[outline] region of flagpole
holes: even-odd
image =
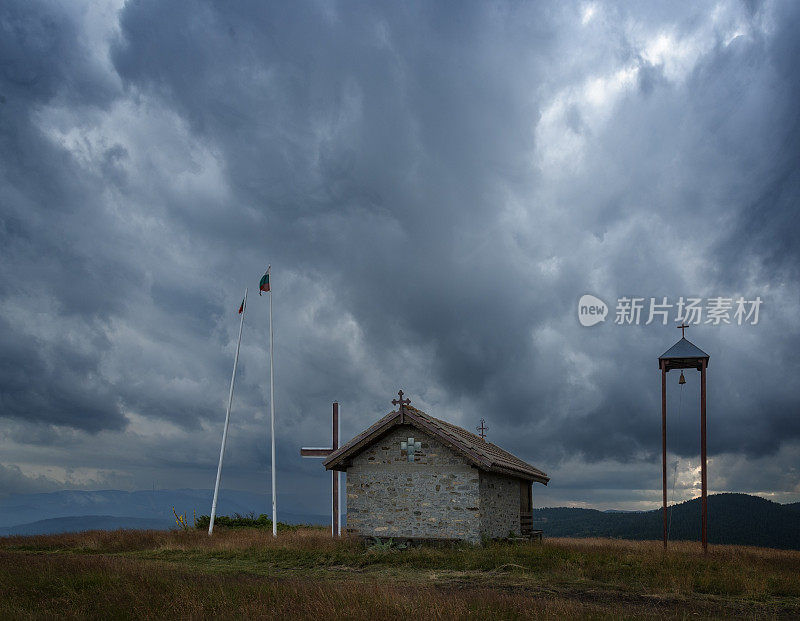
[[[217,472],[212,504],[208,534],[212,536],[216,512],[220,481],[230,417],[235,380],[241,341],[248,289],[246,287],[242,307],[242,315],[240,320],[240,324],[229,394],[229,399],[227,407]]]
[[[337,470],[336,473],[337,499],[338,503],[337,510],[338,514],[337,519],[338,532],[337,535],[341,538],[342,524],[342,504],[341,481],[341,472]],[[340,420],[337,420],[337,438],[341,438],[340,429]]]
[[[271,426],[271,468],[272,490],[272,523],[273,537],[277,536],[276,494],[276,470],[274,408],[274,390],[273,367],[273,339],[272,316],[272,288],[270,282],[269,295],[269,328],[270,342],[269,346],[270,368],[270,404]],[[270,275],[271,265],[267,269],[268,276]]]

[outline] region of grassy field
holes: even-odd
[[[352,539],[332,540],[323,528],[281,533],[277,541],[261,529],[218,530],[212,539],[200,531],[124,531],[0,538],[0,618],[81,617],[149,618],[254,617],[337,619],[426,617],[430,618],[629,617],[657,618],[710,617],[800,617],[800,552],[714,545],[705,559],[696,544],[675,543],[665,556],[659,543],[596,539],[546,539],[544,543],[494,544],[484,547],[388,549],[384,546],[369,546]]]

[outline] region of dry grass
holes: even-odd
[[[48,535],[0,537],[0,549],[21,550],[117,553],[150,550],[180,550],[213,551],[262,549],[329,550],[345,547],[352,548],[357,543],[347,538],[335,540],[330,537],[326,528],[303,528],[295,531],[280,534],[278,538],[273,537],[271,532],[259,529],[216,529],[213,537],[209,537],[205,531],[195,530],[146,531],[140,530],[93,531]]]
[[[401,615],[431,615],[435,618],[510,618],[584,616],[682,617],[686,615],[759,617],[800,616],[800,552],[714,545],[705,559],[695,543],[674,543],[665,556],[659,542],[624,541],[601,539],[553,539],[537,544],[395,550],[372,548],[352,539],[332,540],[324,529],[306,529],[280,534],[278,539],[258,529],[218,530],[212,538],[199,531],[116,531],[0,539],[0,617],[177,617],[378,618]]]
[[[169,568],[145,566],[129,558],[59,558],[51,556],[25,557],[25,563],[11,563],[6,553],[0,553],[0,580],[4,586],[4,596],[0,604],[0,618],[35,618],[50,617],[87,618],[111,617],[134,618],[189,618],[380,619],[413,615],[434,618],[519,618],[606,615],[609,606],[551,594],[547,597],[532,597],[531,593],[479,587],[468,589],[443,589],[422,584],[413,589],[388,583],[377,590],[350,581],[316,582],[296,578],[274,581],[243,575],[198,574]],[[647,617],[648,607],[638,605],[628,610]]]

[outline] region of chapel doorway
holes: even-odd
[[[522,535],[531,535],[533,524],[532,505],[532,485],[530,481],[520,480],[520,531]]]

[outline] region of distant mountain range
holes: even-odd
[[[782,505],[760,497],[743,494],[724,493],[708,496],[708,538],[710,543],[746,545],[792,549],[800,549],[800,503]],[[575,508],[545,508],[534,510],[534,527],[542,529],[547,537],[611,537],[615,538],[660,540],[663,535],[663,521],[661,509],[643,512],[612,512]],[[669,535],[670,540],[700,540],[700,498],[670,506]]]
[[[172,508],[191,519],[195,510],[198,515],[209,514],[212,490],[178,489],[130,492],[115,490],[93,491],[65,491],[41,494],[16,495],[0,498],[0,536],[125,528],[144,529],[166,529],[176,527]],[[762,498],[745,494],[717,494],[708,497],[709,542],[793,549],[800,549],[800,503],[782,505]],[[534,527],[543,529],[545,537],[604,537],[660,540],[662,536],[662,510],[632,512],[569,508],[534,509]],[[670,507],[670,540],[699,540],[700,500],[695,499]],[[218,515],[264,513],[269,501],[264,494],[227,490],[219,498]],[[278,511],[280,521],[296,524],[329,524],[330,516]]]
[[[176,526],[172,507],[180,514],[186,513],[191,523],[194,512],[198,515],[210,513],[213,490],[178,489],[174,490],[148,490],[131,492],[116,490],[86,491],[63,491],[50,493],[15,495],[0,498],[0,535],[19,534],[40,534],[94,529],[139,528],[167,529]],[[267,495],[225,489],[220,495],[217,510],[218,515],[264,513],[269,505]],[[279,511],[279,521],[296,524],[326,524],[331,520],[328,516]]]
[[[110,530],[123,529],[146,530],[167,530],[175,525],[174,518],[171,522],[166,520],[145,518],[89,515],[91,516],[79,516],[52,518],[8,527],[0,527],[0,536],[49,534],[67,532],[77,532],[89,530]]]

